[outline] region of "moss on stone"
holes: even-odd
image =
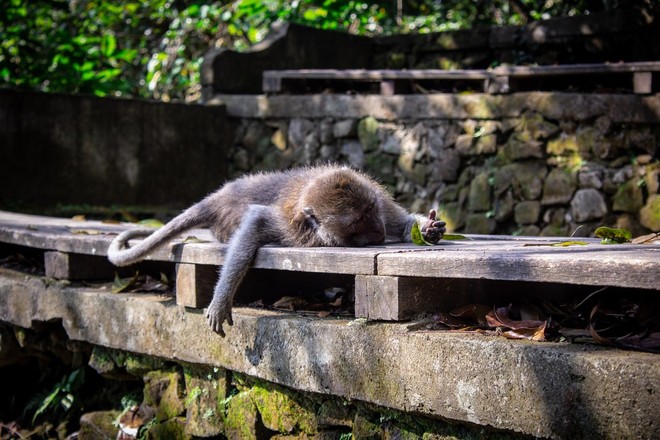
[[[310,405],[302,405],[297,401],[305,398],[299,395],[300,399],[294,399],[295,393],[289,392],[277,386],[260,383],[252,388],[252,398],[261,416],[263,423],[268,429],[282,433],[291,433],[295,429],[310,434],[314,434],[317,430],[317,424],[314,412],[311,411]]]
[[[185,409],[181,398],[182,394],[181,383],[181,375],[175,371],[171,372],[165,371],[158,370],[147,373],[144,377],[145,384],[144,391],[144,403],[156,409],[156,418],[160,421],[164,421],[182,414]]]
[[[80,420],[80,427],[77,438],[81,440],[111,440],[116,438],[118,428],[115,424],[115,422],[121,413],[118,411],[100,411],[83,414]]]
[[[644,206],[643,193],[641,187],[634,181],[630,180],[620,185],[616,193],[612,199],[612,209],[616,212],[621,212],[636,213]]]
[[[378,135],[379,123],[374,117],[369,116],[362,119],[358,124],[358,137],[365,151],[372,151],[377,149],[380,143],[380,140]]]
[[[577,138],[575,135],[565,135],[553,140],[548,142],[546,150],[549,155],[564,155],[571,152],[575,152],[579,151],[579,148]]]
[[[660,231],[660,195],[653,195],[648,198],[646,205],[640,210],[640,223],[645,227],[649,229],[654,232]]]
[[[224,401],[227,397],[227,372],[223,368],[192,364],[182,364],[183,368],[186,393],[184,404],[186,408],[186,432],[192,435],[204,437],[221,434],[223,430]]]
[[[183,440],[192,439],[192,436],[186,432],[185,428],[186,422],[184,418],[180,417],[176,417],[165,421],[162,423],[157,423],[147,429],[146,438],[149,440]]]
[[[252,398],[251,391],[242,391],[232,397],[227,404],[227,411],[225,421],[225,433],[226,437],[231,439],[254,440],[258,438],[259,432],[263,430],[263,425],[260,419],[258,410]]]

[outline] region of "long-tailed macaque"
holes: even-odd
[[[114,265],[123,266],[133,264],[181,233],[195,227],[209,227],[218,240],[230,244],[206,316],[213,330],[224,335],[222,327],[224,321],[232,324],[232,301],[237,290],[259,248],[267,244],[308,247],[319,246],[362,246],[382,243],[386,240],[411,242],[410,234],[413,224],[419,221],[424,240],[436,244],[445,232],[445,223],[435,219],[436,213],[433,209],[427,218],[410,214],[394,201],[384,188],[365,174],[343,167],[328,165],[249,175],[227,183],[214,193],[189,208],[158,230],[133,229],[125,231],[115,238],[108,249],[108,258]],[[131,238],[149,236],[133,247],[124,249]]]

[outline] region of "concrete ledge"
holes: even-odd
[[[201,310],[193,311],[175,305],[174,298],[141,294],[115,294],[96,289],[67,287],[21,273],[2,270],[0,274],[0,320],[23,327],[30,327],[34,321],[61,320],[70,338],[105,346],[177,360],[220,366],[304,391],[331,394],[439,418],[508,430],[541,437],[564,438],[660,438],[660,424],[656,415],[660,413],[660,356],[580,345],[520,342],[484,336],[441,332],[413,332],[404,324],[365,324],[360,321],[304,318],[300,316],[241,308],[235,310],[235,324],[224,339],[209,331]]]
[[[524,92],[504,96],[473,93],[468,95],[442,94],[386,96],[374,95],[351,95],[329,94],[276,96],[256,95],[216,95],[209,103],[226,105],[228,116],[242,118],[360,118],[371,116],[383,120],[396,120],[433,118],[442,119],[486,119],[517,118],[526,111],[536,111],[548,119],[569,119],[579,121],[587,120],[601,116],[608,116],[613,122],[630,123],[656,123],[660,118],[660,95],[642,97],[633,95],[613,94],[580,94],[548,92]]]

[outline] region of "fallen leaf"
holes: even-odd
[[[451,316],[458,317],[465,319],[468,319],[480,325],[488,325],[486,315],[491,312],[492,308],[488,306],[480,304],[469,304],[455,309],[450,312]]]
[[[626,243],[631,241],[632,234],[627,230],[623,228],[613,228],[602,226],[597,228],[595,232],[595,236],[602,239],[601,242],[603,244],[617,244]]]
[[[660,242],[660,232],[656,232],[658,233],[653,233],[642,236],[636,237],[636,238],[632,240],[632,244],[654,244],[658,242]]]
[[[560,247],[576,246],[577,245],[583,246],[588,244],[587,242],[581,241],[564,241],[566,242],[561,242],[552,244],[551,246]]]
[[[309,303],[305,299],[298,297],[288,296],[284,296],[274,303],[272,307],[289,310],[294,310],[303,306],[307,305]]]
[[[546,243],[527,243],[523,244],[523,247],[540,247],[544,246],[553,247],[563,247],[579,245],[586,245],[589,243],[582,241],[562,241],[564,242]]]
[[[332,312],[327,310],[323,311],[321,311],[316,315],[320,318],[325,318],[329,316]]]
[[[120,293],[125,291],[135,285],[138,279],[139,273],[140,272],[136,272],[134,276],[129,278],[120,278],[116,272],[115,279],[112,286],[111,291],[114,293]]]
[[[444,240],[450,241],[467,240],[471,240],[471,239],[462,235],[458,234],[444,234],[442,238]]]
[[[159,228],[163,226],[164,224],[160,220],[156,219],[145,219],[138,222],[137,222],[139,225],[154,228]]]
[[[81,235],[103,235],[104,233],[105,232],[99,230],[93,229],[79,229],[69,228],[70,233]]]
[[[210,241],[206,240],[200,239],[194,236],[187,236],[183,241],[183,243],[189,244],[200,243],[207,243]]]

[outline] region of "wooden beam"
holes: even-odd
[[[216,266],[181,263],[176,265],[176,301],[177,305],[194,308],[202,308],[208,306],[212,298],[214,286],[218,275],[218,270]]]
[[[634,93],[639,94],[648,94],[652,93],[652,72],[635,72],[633,75],[633,85]]]
[[[366,318],[370,320],[400,321],[410,319],[417,315],[444,308],[450,307],[454,304],[446,302],[447,296],[443,295],[445,280],[432,278],[418,278],[393,276],[357,275],[355,281],[355,318]]]
[[[116,268],[104,257],[54,251],[44,252],[44,258],[45,272],[46,276],[58,279],[77,280],[106,279],[113,279]]]

